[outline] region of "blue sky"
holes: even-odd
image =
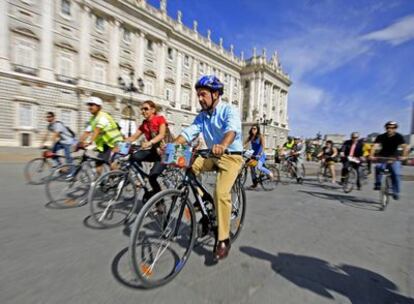
[[[208,1],[168,0],[168,14],[175,18],[177,10],[183,11],[183,22],[190,27],[195,19],[199,22],[199,32],[205,35],[208,28],[212,30],[212,39],[217,42],[223,36],[225,48],[234,43],[236,55],[243,51],[246,58],[251,56],[253,47],[257,47],[258,51],[265,47],[269,57],[275,49],[279,54],[283,69],[289,74],[293,82],[289,95],[289,122],[292,135],[312,136],[318,132],[348,134],[353,131],[359,131],[363,134],[382,131],[384,122],[388,120],[396,120],[400,122],[400,132],[405,134],[409,132],[411,121],[411,107],[414,100],[414,1],[408,0],[370,1],[366,0],[282,0],[232,0],[212,0]],[[159,7],[159,0],[148,0],[153,5]]]

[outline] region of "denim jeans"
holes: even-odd
[[[387,168],[390,170],[392,183],[393,193],[398,194],[400,193],[401,175],[401,163],[400,161],[396,161],[391,164],[381,163],[376,165],[375,170],[375,186],[381,187],[381,181],[384,169]]]
[[[72,156],[71,155],[71,146],[73,145],[67,144],[63,144],[59,142],[56,142],[52,149],[52,152],[55,153],[63,149],[67,165],[68,164],[72,164],[73,160]],[[55,162],[59,165],[61,165],[60,160],[57,156],[55,159],[54,157]]]
[[[253,184],[257,184],[256,168],[263,173],[267,175],[268,175],[272,172],[265,167],[264,168],[264,164],[266,160],[266,155],[263,153],[258,160],[256,167],[251,167],[251,175]]]

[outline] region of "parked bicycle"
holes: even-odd
[[[172,280],[183,268],[188,260],[195,243],[196,238],[212,235],[217,243],[217,222],[214,202],[212,197],[192,171],[191,162],[185,171],[183,179],[176,189],[171,189],[160,192],[149,200],[140,211],[134,223],[130,240],[129,251],[133,271],[141,281],[144,287],[151,288],[165,284]],[[241,182],[240,173],[232,187],[232,203],[230,241],[234,242],[239,235],[243,225],[246,207],[246,201],[245,192]],[[194,156],[210,157],[210,150],[198,150]],[[194,205],[198,206],[200,212],[196,214]],[[190,195],[194,196],[195,204],[191,202]],[[158,207],[163,206],[162,210]]]
[[[45,183],[55,167],[57,167],[57,161],[62,162],[64,159],[64,157],[58,154],[53,153],[52,151],[48,149],[42,148],[42,156],[31,160],[25,165],[24,170],[24,175],[25,179],[28,184],[36,185],[40,185]]]

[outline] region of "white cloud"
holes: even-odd
[[[411,102],[414,102],[414,92],[404,97],[404,100]]]
[[[294,110],[299,109],[297,110],[304,109],[301,107],[312,108],[319,106],[324,100],[325,102],[328,98],[327,94],[321,89],[317,87],[310,85],[306,83],[295,83],[295,85],[291,88],[289,93],[290,103],[294,109]]]
[[[414,38],[414,15],[410,15],[405,17],[385,28],[380,30],[369,33],[361,37],[363,40],[367,40],[384,41],[389,43],[392,45],[398,45]]]

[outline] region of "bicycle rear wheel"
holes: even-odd
[[[260,173],[259,180],[262,187],[265,191],[270,191],[275,189],[280,180],[280,175],[279,170],[275,167],[277,166],[267,166],[265,167],[271,171],[273,175],[273,179],[272,180],[269,176],[262,174],[264,173]]]
[[[232,208],[230,226],[230,240],[232,244],[235,241],[239,235],[242,229],[244,222],[246,210],[246,198],[245,191],[241,182],[236,180],[236,182],[233,187],[231,192]]]
[[[138,207],[137,196],[137,189],[136,185],[126,172],[122,171],[112,171],[104,174],[94,182],[89,194],[88,199],[90,205],[91,219],[102,228],[112,228],[126,223],[134,213]]]
[[[31,160],[25,165],[24,170],[24,175],[26,182],[33,185],[37,185],[44,184],[51,173],[51,169],[53,168],[53,164],[51,159],[43,158],[36,158]]]
[[[392,184],[391,177],[386,175],[385,182],[382,186],[380,192],[380,196],[381,210],[383,210],[384,211],[388,205],[388,204],[390,200],[390,191]]]
[[[87,196],[90,188],[91,178],[87,171],[77,165],[70,164],[66,165],[62,165],[55,169],[48,180],[45,186],[46,194],[49,201],[51,203],[55,206],[61,208],[72,208],[82,206],[87,203]]]
[[[169,282],[181,271],[188,259],[194,245],[196,236],[196,217],[194,209],[188,198],[182,196],[182,192],[177,190],[169,189],[161,192],[152,197],[144,206],[140,211],[134,223],[130,240],[129,250],[132,269],[140,280],[145,288],[152,288],[163,285]]]
[[[352,191],[356,184],[357,179],[357,175],[356,170],[352,168],[353,169],[349,169],[348,175],[344,178],[343,186],[343,190],[345,193],[349,193]]]

